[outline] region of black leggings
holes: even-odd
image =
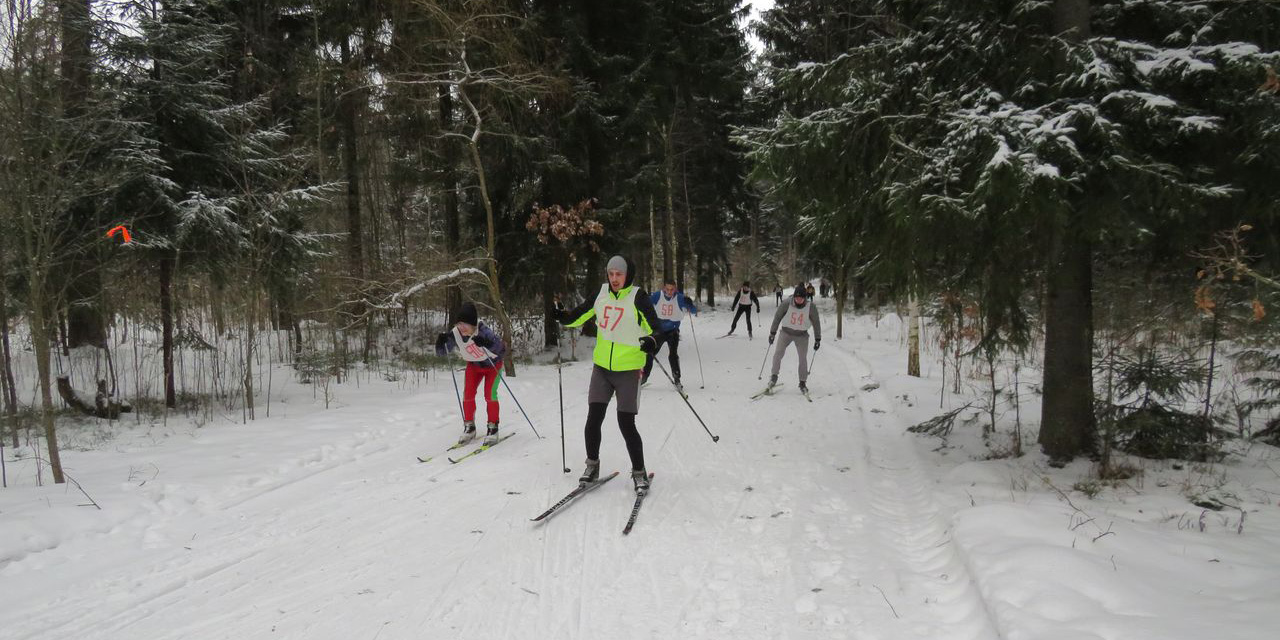
[[[635,423],[636,414],[618,411],[617,416],[618,424],[627,448],[631,461],[633,470],[645,469],[642,440]],[[599,460],[599,454],[602,438],[601,428],[604,420],[607,408],[607,403],[590,403],[584,434],[586,446],[587,457],[592,460]]]
[[[730,332],[736,330],[739,318],[745,314],[747,331],[750,336],[752,334],[751,313],[751,306],[747,306],[739,305],[738,309],[732,321],[731,325]]]

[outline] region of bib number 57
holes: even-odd
[[[607,305],[603,309],[603,319],[602,328],[612,331],[616,329],[625,314],[625,308]]]

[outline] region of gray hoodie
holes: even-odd
[[[811,300],[801,308],[795,310],[802,313],[808,312],[815,340],[821,340],[821,334],[820,317],[815,304]],[[790,300],[785,304],[779,305],[772,323],[770,331],[771,335],[776,334],[782,321],[794,307],[794,300]],[[783,326],[782,330],[793,336],[800,336],[807,332]]]

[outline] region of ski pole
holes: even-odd
[[[507,382],[501,371],[497,371],[497,375],[507,389],[512,398],[516,403],[519,409],[531,428],[539,439],[543,438],[538,432],[529,418],[527,414],[523,409],[516,396]],[[490,357],[487,362],[496,369],[497,366],[494,360]]]
[[[810,362],[809,372],[811,375],[816,363],[817,350],[815,349],[813,353],[812,358]]]
[[[719,437],[711,432],[705,423],[692,406],[688,399],[683,393],[677,394],[682,398],[691,411],[712,439],[712,441],[718,443]],[[671,383],[675,385],[674,380],[660,361],[655,358],[654,362],[658,365]]]
[[[449,368],[455,389],[455,393],[460,411],[460,414],[465,418],[465,412],[463,408],[459,390],[456,378],[456,373],[451,364],[447,364],[448,368]]]
[[[570,469],[567,465],[565,442],[564,411],[563,394],[562,367],[562,351],[563,333],[562,329],[558,327],[557,352],[557,368],[559,399],[561,439],[562,443],[562,467],[564,473],[570,473]]]
[[[705,376],[703,372],[702,359],[701,361],[700,350],[696,336],[696,328],[693,321],[693,315],[689,315],[691,333],[692,332],[695,344],[695,349],[697,353],[701,380],[702,383],[700,387],[701,389],[705,389]]]
[[[758,380],[762,380],[763,369],[768,358],[768,355],[773,345],[771,341],[766,351],[758,376]]]

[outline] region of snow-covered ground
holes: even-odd
[[[556,367],[527,365],[509,383],[544,438],[537,439],[503,388],[503,426],[516,437],[456,466],[441,455],[459,432],[458,408],[450,378],[335,386],[331,410],[284,370],[276,371],[271,417],[240,425],[240,414],[210,421],[115,426],[116,432],[63,452],[64,467],[101,509],[72,484],[36,486],[32,453],[5,449],[10,487],[0,492],[0,639],[251,639],[595,638],[1122,639],[1274,638],[1280,633],[1280,451],[1258,444],[1213,467],[1146,461],[1142,476],[1089,497],[1071,487],[1090,478],[1087,460],[1052,470],[1035,450],[1019,459],[991,459],[973,427],[959,427],[949,442],[906,433],[906,427],[939,413],[940,369],[932,362],[924,379],[906,378],[902,328],[895,316],[851,318],[838,342],[830,302],[823,299],[825,337],[810,381],[813,403],[796,392],[794,354],[784,360],[781,392],[753,402],[768,331],[719,339],[730,315],[707,311],[685,329],[681,353],[692,404],[721,442],[714,443],[659,373],[643,394],[639,423],[655,484],[632,534],[620,535],[632,502],[625,451],[611,414],[605,426],[604,468],[625,473],[542,524],[528,521],[571,488],[581,467],[588,360],[562,369],[569,475],[562,472]],[[1209,494],[1240,509],[1207,512],[1184,497]],[[1021,410],[1024,424],[1038,415],[1033,398]],[[946,395],[948,409],[965,399]]]

